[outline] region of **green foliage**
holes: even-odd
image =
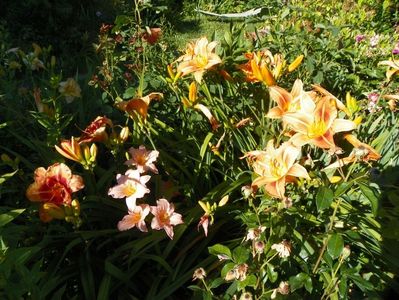
[[[386,77],[386,66],[378,65],[380,61],[398,58],[391,53],[399,37],[393,28],[395,4],[388,1],[270,1],[225,1],[119,1],[94,7],[94,3],[31,1],[20,7],[12,1],[5,2],[4,20],[0,27],[0,140],[1,157],[0,168],[0,298],[171,299],[215,299],[248,298],[341,299],[386,296],[388,287],[398,293],[399,260],[396,252],[399,209],[398,178],[398,120],[394,97],[398,89],[398,76]],[[281,161],[269,159],[272,139],[274,147],[291,144],[295,128],[289,121],[270,118],[270,112],[276,112],[276,97],[271,86],[276,85],[288,95],[299,77],[307,95],[317,103],[329,100],[329,106],[337,109],[335,118],[358,122],[352,132],[355,142],[343,132],[333,132],[337,147],[318,147],[312,141],[295,150],[296,175],[305,169],[307,174],[293,181],[293,174],[288,175],[282,185],[274,188],[269,184],[283,179]],[[126,162],[141,145],[160,154],[155,162],[157,172],[146,170],[148,192],[136,200],[138,205],[152,205],[151,213],[145,216],[148,232],[142,232],[138,222],[131,230],[119,231],[118,224],[134,213],[130,201],[115,195],[126,171],[139,168]],[[42,195],[32,196],[43,170],[62,163],[84,183],[84,188],[63,190],[61,185],[74,184],[50,177],[48,187],[54,180],[71,199],[56,204]],[[174,204],[174,213],[182,215],[183,223],[157,228],[154,209],[161,197]],[[195,8],[220,14],[240,12],[260,7],[265,8],[259,17],[228,22],[195,14]],[[209,67],[210,58],[182,46],[188,41],[195,45],[201,35],[218,42],[213,52],[222,60]],[[206,69],[194,77],[195,69],[184,70],[183,65],[194,58],[193,66]],[[319,124],[306,133],[310,140],[324,128]],[[45,12],[50,18],[46,27],[38,26]],[[193,277],[198,268],[206,269],[206,275]],[[30,24],[19,21],[30,11]],[[26,28],[22,35],[16,35],[23,24]],[[336,167],[325,168],[336,161]]]

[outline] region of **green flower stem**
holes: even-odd
[[[205,278],[201,278],[202,283],[203,283],[205,288],[207,291],[208,292],[213,296],[213,293],[209,287],[206,283],[207,282],[203,279]]]
[[[341,202],[341,198],[338,198],[338,200],[331,217],[329,227],[327,232],[327,236],[324,240],[323,245],[320,252],[319,256],[314,267],[312,271],[315,274],[320,263],[326,249],[329,238],[329,234],[331,233],[333,227],[336,214]]]

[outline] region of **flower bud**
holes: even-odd
[[[65,218],[65,214],[64,210],[60,207],[53,203],[49,203],[49,202],[43,204],[43,211],[44,211],[50,216],[53,218],[58,219],[63,219]]]
[[[128,139],[130,132],[129,127],[125,126],[126,127],[123,127],[119,135],[119,139],[121,143],[127,142],[125,141]]]

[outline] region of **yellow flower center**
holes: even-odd
[[[283,177],[286,173],[286,168],[285,164],[281,162],[276,159],[272,159],[270,163],[270,167],[272,176],[278,178],[279,178]]]
[[[127,185],[126,185],[124,189],[124,193],[126,196],[127,197],[128,197],[136,193],[137,190],[136,189],[133,185],[129,184]]]
[[[197,55],[195,59],[196,63],[199,68],[205,68],[208,63],[208,60],[206,56],[198,55]]]
[[[136,224],[137,223],[140,221],[141,217],[141,213],[133,213],[131,216],[131,221]]]
[[[170,218],[168,213],[165,211],[163,211],[159,213],[159,219],[161,224],[166,224],[168,223]]]
[[[308,129],[308,137],[312,139],[315,138],[319,137],[323,135],[324,135],[327,130],[325,122],[321,120],[316,120]]]

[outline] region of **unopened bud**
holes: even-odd
[[[80,214],[80,204],[78,200],[77,199],[73,199],[75,200],[72,200],[71,204],[72,210],[74,216],[79,216]]]
[[[44,203],[43,205],[43,209],[47,214],[53,218],[58,219],[63,219],[65,218],[65,214],[64,210],[60,207],[53,203]]]
[[[123,127],[119,135],[120,142],[122,143],[126,142],[127,138],[128,139],[130,132],[129,128],[126,126],[124,127]]]

